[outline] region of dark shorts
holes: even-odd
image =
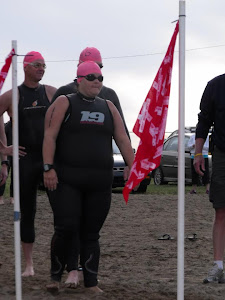
[[[212,160],[212,172],[210,188],[210,195],[209,197],[211,203],[212,201],[214,209],[219,208],[224,208],[225,206],[225,152],[224,152],[220,150],[215,146],[213,153]]]

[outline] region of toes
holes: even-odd
[[[79,282],[65,282],[65,288],[74,289],[75,289],[79,286]]]

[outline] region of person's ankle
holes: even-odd
[[[219,269],[223,269],[223,261],[221,260],[215,260],[214,263],[215,265],[216,263]]]

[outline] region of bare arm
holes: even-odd
[[[65,116],[65,114],[69,106],[69,100],[64,96],[59,96],[56,100],[49,108],[46,114],[45,121],[45,131],[43,145],[43,160],[44,164],[54,164],[54,157],[55,153],[56,141],[60,128]],[[50,190],[56,189],[58,181],[57,175],[54,169],[49,170],[51,171],[44,172],[44,182],[45,186]]]
[[[3,120],[3,116],[1,116],[0,119],[0,150],[1,162],[6,161],[7,161],[7,157],[4,153],[6,152],[4,151],[7,147],[7,140],[5,132],[4,122]],[[8,168],[7,164],[3,164],[1,165],[0,176],[0,185],[2,185],[6,182],[8,175]]]
[[[7,111],[9,114],[9,110],[11,113],[12,94],[12,90],[9,91],[0,96],[0,149],[1,161],[6,161],[7,159],[7,155],[11,155],[9,154],[13,151],[12,150],[7,147],[7,140],[5,132],[3,116],[3,113]],[[0,181],[1,181],[0,185],[2,185],[6,182],[8,175],[8,169],[6,164],[3,164],[0,171]]]
[[[7,160],[7,157],[5,153],[4,152],[4,148],[6,148],[7,142],[7,138],[5,132],[3,117],[4,116],[0,116],[0,145],[1,157],[1,161],[3,161]]]
[[[8,113],[9,117],[12,117],[12,90],[10,90],[6,92],[0,96],[0,116],[1,116],[6,112]]]
[[[121,152],[121,153],[129,168],[130,170],[131,168],[133,163],[134,157],[134,153],[129,139],[126,133],[125,129],[124,124],[120,115],[114,104],[109,101],[107,101],[109,107],[111,111],[113,116],[114,126],[114,137],[115,141]]]
[[[5,161],[7,156],[12,156],[13,154],[13,146],[7,146],[7,139],[5,133],[3,117],[3,115],[6,111],[8,113],[9,117],[12,117],[12,90],[10,90],[0,96],[0,153],[4,156],[0,158]],[[25,148],[21,146],[19,146],[19,155],[22,156],[26,155],[26,152],[22,150],[26,149]],[[5,159],[4,157],[5,155]]]

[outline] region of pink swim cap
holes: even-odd
[[[81,53],[79,59],[79,64],[86,61],[93,61],[102,63],[102,60],[101,55],[98,49],[93,47],[88,47],[84,49]]]
[[[30,52],[28,52],[24,58],[23,65],[24,63],[24,67],[28,64],[36,60],[44,60],[43,56],[38,52],[32,51]]]
[[[87,61],[80,64],[77,69],[77,78],[78,76],[77,82],[80,83],[83,78],[79,78],[79,76],[87,76],[85,75],[96,73],[102,75],[102,73],[100,67],[93,61]]]

